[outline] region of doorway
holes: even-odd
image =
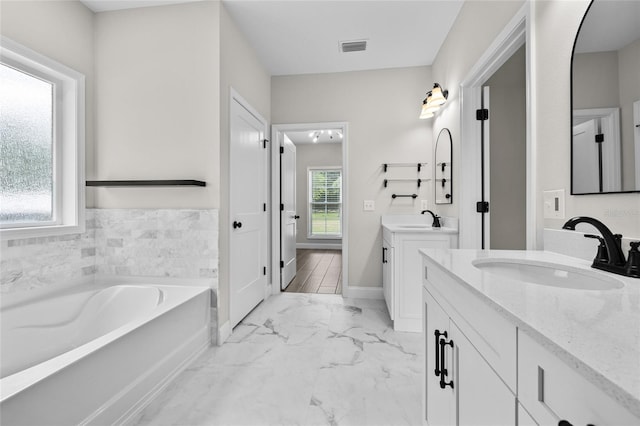
[[[518,225],[525,235],[524,249],[538,249],[542,242],[541,231],[537,225],[538,209],[535,172],[536,168],[535,148],[533,144],[535,125],[535,96],[531,87],[533,64],[529,25],[529,6],[525,3],[476,63],[461,84],[462,123],[460,156],[461,164],[461,179],[465,184],[461,186],[460,232],[459,243],[461,248],[483,249],[491,247],[490,240],[491,225],[490,212],[497,211],[485,203],[489,201],[491,188],[486,187],[491,180],[491,165],[486,165],[490,158],[489,142],[485,147],[481,138],[489,139],[491,124],[485,119],[492,117],[490,112],[484,113],[482,104],[485,84],[518,50],[523,49],[525,61],[525,118],[524,122],[525,144],[525,185],[519,190],[524,196],[524,225]]]
[[[272,171],[272,184],[273,214],[272,225],[274,262],[273,275],[274,291],[340,293],[342,289],[342,279],[346,275],[347,265],[346,259],[348,214],[346,190],[347,186],[346,157],[347,123],[313,123],[293,125],[273,125],[272,130]]]
[[[526,46],[523,45],[483,84],[482,105],[488,112],[488,117],[485,123],[484,144],[485,179],[484,184],[485,199],[489,204],[489,210],[485,215],[486,228],[483,234],[483,248],[495,249],[526,250],[526,56]]]

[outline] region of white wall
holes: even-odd
[[[308,201],[309,197],[308,190],[309,186],[308,179],[308,169],[311,167],[320,167],[324,166],[333,167],[342,167],[342,144],[338,143],[331,144],[325,143],[318,144],[296,144],[296,214],[300,216],[297,222],[297,235],[296,239],[297,243],[310,244],[342,244],[340,239],[308,239],[309,204]]]
[[[589,4],[589,0],[569,1],[555,1],[538,1],[533,3],[535,30],[534,38],[536,49],[535,57],[536,91],[538,99],[547,99],[550,93],[554,94],[552,103],[545,101],[539,104],[536,112],[538,121],[535,131],[537,135],[535,142],[538,152],[538,196],[537,203],[539,222],[538,227],[560,228],[565,220],[542,219],[542,190],[565,189],[567,196],[565,208],[567,219],[573,216],[582,215],[592,216],[601,220],[615,232],[629,237],[640,238],[640,194],[615,194],[570,196],[570,136],[571,122],[570,99],[570,64],[573,45],[579,25]]]
[[[93,30],[94,14],[81,3],[68,1],[9,1],[3,0],[1,5],[0,22],[0,33],[21,44],[55,60],[85,75],[85,139],[86,177],[89,181],[95,175],[94,153],[94,67]],[[94,204],[92,191],[88,189],[86,200],[88,207]]]
[[[349,274],[348,281],[350,286],[381,286],[381,235],[380,218],[381,214],[404,213],[420,212],[420,202],[409,199],[391,200],[391,193],[416,193],[433,204],[433,191],[424,185],[419,191],[417,185],[401,183],[384,189],[382,164],[386,162],[406,162],[431,161],[433,138],[430,121],[418,120],[422,99],[433,83],[429,66],[369,71],[272,77],[272,120],[274,124],[345,121],[349,123],[347,168],[348,172],[349,216],[348,228],[350,244],[348,250]],[[363,200],[375,200],[377,209],[373,212],[363,212]],[[431,177],[430,172],[423,172],[424,177]],[[386,176],[391,177],[391,171]]]
[[[229,97],[231,87],[236,91],[269,123],[271,113],[271,83],[269,74],[259,60],[254,50],[239,31],[235,23],[223,6],[220,6],[220,95],[219,99],[220,121],[220,162],[208,162],[211,169],[220,169],[220,184],[221,194],[220,217],[220,266],[219,295],[220,303],[219,318],[221,325],[228,320],[229,312],[229,231],[230,227],[229,210]]]
[[[220,204],[219,153],[220,124],[219,37],[219,2],[196,2],[178,5],[154,7],[97,13],[95,17],[96,122],[95,175],[97,179],[194,179],[207,181],[207,187],[147,188],[95,188],[96,206],[103,208],[218,208]]]

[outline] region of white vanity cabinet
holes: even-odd
[[[512,425],[516,423],[515,403],[516,399],[514,394],[478,351],[470,339],[463,333],[454,320],[427,290],[423,289],[426,367],[424,386],[424,420],[427,425]],[[512,337],[515,346],[515,332]]]
[[[518,336],[518,359],[519,399],[522,406],[538,424],[558,424],[561,419],[575,426],[582,425],[610,426],[619,425],[639,425],[640,420],[622,407],[606,394],[584,378],[572,368],[547,349],[542,346],[521,330]]]
[[[639,341],[632,331],[627,331],[629,345],[623,333],[609,338],[618,328],[630,324],[638,324],[638,318],[626,312],[618,320],[600,328],[596,322],[584,320],[584,310],[575,309],[576,303],[611,297],[617,310],[609,310],[605,317],[600,310],[592,315],[600,321],[608,321],[626,307],[615,304],[622,293],[636,300],[639,292],[633,280],[618,293],[593,292],[576,302],[573,289],[569,292],[547,286],[533,285],[482,273],[473,263],[484,256],[516,261],[565,262],[576,270],[589,267],[567,259],[560,259],[555,253],[501,251],[493,253],[471,250],[424,250],[422,269],[426,367],[424,385],[424,422],[428,425],[534,425],[615,426],[640,425],[638,392],[630,385],[631,392],[623,390],[620,384],[637,383],[638,349],[634,343]],[[544,334],[531,324],[548,326]],[[579,328],[584,325],[593,333],[582,332]],[[565,349],[573,343],[573,352]],[[584,358],[600,367],[592,367]],[[548,320],[559,312],[554,321]],[[556,341],[566,342],[561,347]],[[559,328],[561,333],[552,335]]]
[[[418,249],[425,248],[457,248],[457,231],[450,229],[437,229],[427,228],[419,230],[407,228],[383,225],[382,269],[383,281],[383,293],[395,331],[422,332],[421,283],[420,269],[422,260]]]

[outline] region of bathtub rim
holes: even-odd
[[[131,280],[111,279],[110,284],[103,282],[95,282],[89,285],[75,287],[76,292],[82,292],[94,290],[100,290],[116,286],[124,285],[153,286],[169,292],[166,302],[157,306],[150,315],[132,321],[78,347],[21,371],[0,379],[0,404],[6,401],[58,372],[68,368],[96,351],[141,327],[154,319],[163,315],[181,305],[204,293],[208,293],[209,305],[211,305],[211,288],[207,286],[187,285],[173,285],[150,282],[150,278],[136,277]],[[65,286],[64,292],[46,292],[46,296],[69,294],[74,293],[72,286]],[[28,300],[38,301],[47,297],[43,296]],[[30,302],[22,301],[17,305],[12,305],[13,308]],[[176,279],[175,282],[184,282],[189,280]],[[175,299],[177,293],[181,293],[182,297]]]

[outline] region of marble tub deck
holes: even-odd
[[[344,299],[338,295],[304,294],[283,294],[271,297],[260,305],[235,328],[232,335],[223,346],[210,348],[145,409],[138,419],[138,425],[420,425],[424,347],[421,333],[394,332],[383,300]]]

